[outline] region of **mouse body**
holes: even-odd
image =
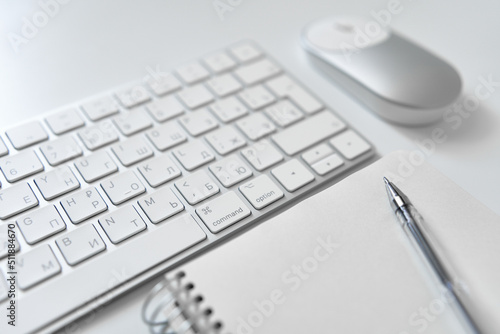
[[[445,110],[459,98],[462,88],[462,82],[457,71],[445,61],[401,36],[379,25],[377,30],[372,21],[353,18],[328,18],[310,23],[302,32],[303,47],[311,54],[314,64],[327,74],[377,114],[387,120],[404,125],[417,125],[428,124],[441,119]]]

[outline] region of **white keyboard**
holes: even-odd
[[[42,117],[3,131],[0,136],[0,306],[4,311],[11,299],[6,279],[16,272],[17,329],[20,333],[53,329],[66,325],[77,317],[203,251],[245,227],[284,209],[325,184],[334,182],[372,158],[376,154],[371,145],[252,42],[242,42],[179,67],[172,72],[120,87],[99,96],[84,100]],[[9,222],[16,233],[15,256],[9,253]],[[4,318],[0,323],[0,332],[11,331]],[[8,260],[15,258],[15,267],[9,268]]]

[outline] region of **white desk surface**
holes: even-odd
[[[302,27],[311,20],[328,15],[370,15],[371,10],[378,11],[387,7],[388,0],[367,1],[329,0],[159,0],[123,1],[74,0],[60,6],[58,12],[25,44],[15,53],[9,41],[11,33],[20,34],[24,17],[31,19],[41,8],[38,1],[4,1],[0,2],[0,74],[0,127],[4,129],[27,118],[92,95],[125,82],[145,77],[148,67],[169,70],[184,62],[243,38],[249,38],[256,41],[324,101],[373,142],[382,155],[398,149],[418,149],[413,141],[425,139],[436,125],[425,128],[405,128],[385,123],[311,67],[308,58],[299,45],[299,33]],[[392,17],[392,27],[451,62],[460,71],[464,84],[464,95],[473,95],[480,76],[491,76],[500,82],[500,48],[498,41],[500,2],[487,0],[469,1],[400,0],[402,11]],[[494,211],[500,215],[500,86],[494,93],[456,129],[446,128],[447,140],[437,146],[435,152],[427,157],[428,161]],[[234,5],[233,10],[226,12],[222,21],[214,8],[214,2]]]

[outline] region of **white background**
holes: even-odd
[[[474,112],[456,129],[451,129],[448,124],[436,125],[425,128],[405,128],[386,123],[375,116],[311,66],[308,57],[299,45],[300,29],[311,20],[329,15],[358,15],[370,17],[370,12],[387,8],[388,1],[310,0],[295,1],[285,0],[228,0],[236,5],[221,18],[213,7],[213,0],[90,1],[74,0],[60,6],[59,10],[37,34],[15,52],[8,38],[9,34],[21,34],[24,18],[33,21],[33,15],[42,9],[37,1],[15,1],[1,0],[0,5],[0,128],[4,129],[28,118],[147,75],[147,68],[159,68],[163,71],[170,70],[177,65],[243,38],[250,38],[257,42],[311,90],[374,143],[380,153],[385,154],[398,149],[418,149],[414,141],[426,139],[434,127],[446,128],[447,140],[436,148],[427,158],[432,164],[498,214],[500,214],[500,88]],[[473,95],[479,77],[492,75],[494,79],[500,81],[500,51],[498,34],[500,30],[500,2],[492,0],[470,1],[401,0],[402,11],[390,19],[393,29],[421,44],[450,62],[458,69],[464,82],[464,95]]]

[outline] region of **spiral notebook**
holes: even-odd
[[[184,333],[244,334],[375,333],[394,334],[467,333],[444,296],[438,283],[401,228],[390,208],[382,176],[386,176],[407,194],[425,219],[471,299],[472,315],[484,333],[500,333],[500,218],[428,164],[412,165],[407,153],[391,154],[318,194],[303,201],[285,212],[171,272],[150,295],[155,297],[149,303],[147,318],[156,312],[156,318],[171,319],[169,326],[147,326],[142,320],[141,311],[148,293],[156,282],[148,283],[114,302],[81,319],[69,328],[71,333],[145,333],[149,331],[177,334]],[[59,333],[69,333],[67,327]]]
[[[462,333],[466,331],[436,280],[401,228],[389,206],[382,177],[387,176],[407,194],[429,224],[430,231],[438,241],[470,298],[472,316],[484,333],[500,333],[500,218],[429,165],[412,166],[407,153],[398,152],[388,156],[332,187],[304,201],[282,214],[170,273],[153,294],[157,300],[148,299],[149,318],[168,318],[173,321],[168,325],[150,326],[155,331],[177,333],[230,333],[234,334],[275,333],[388,333],[401,334],[424,333]]]

